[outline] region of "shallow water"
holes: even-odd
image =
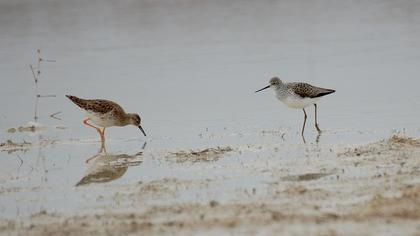
[[[356,1],[337,2],[331,1],[234,1],[120,1],[116,3],[105,1],[22,1],[0,1],[0,69],[2,73],[0,92],[0,142],[8,141],[37,143],[41,140],[55,140],[56,144],[32,148],[25,152],[0,152],[1,217],[25,216],[45,210],[49,212],[77,212],[98,210],[94,205],[120,207],[118,200],[101,202],[101,196],[114,196],[122,186],[177,177],[186,180],[219,180],[219,185],[187,190],[182,196],[161,201],[228,201],[237,188],[258,188],[274,178],[261,174],[264,166],[277,166],[281,157],[283,162],[322,157],[317,150],[340,147],[379,140],[400,131],[410,136],[419,136],[418,119],[420,103],[419,81],[420,43],[420,3],[413,1],[372,1],[368,3]],[[133,155],[144,150],[144,156],[132,158],[141,163],[128,167],[122,176],[106,183],[74,187],[90,167],[84,161],[98,152],[99,145],[95,131],[82,125],[83,112],[64,97],[65,93],[87,98],[104,98],[117,101],[129,112],[139,112],[147,135],[146,139],[135,127],[108,128],[107,153]],[[270,77],[276,75],[287,81],[304,81],[315,85],[337,89],[336,93],[323,98],[319,105],[320,127],[325,130],[317,143],[313,120],[313,109],[309,108],[306,135],[307,145],[303,144],[299,134],[303,118],[302,111],[289,109],[275,99],[271,90],[254,95],[255,90],[266,85]],[[41,98],[39,104],[39,122],[48,128],[40,133],[7,133],[8,128],[21,126],[33,120],[34,100],[34,85],[28,65],[36,63],[36,48],[41,48],[43,57],[57,61],[43,64],[39,87],[41,94],[56,94],[57,98]],[[212,162],[177,163],[167,158],[165,153],[180,150],[198,149],[230,146],[235,150]],[[58,111],[61,120],[50,119],[49,115]],[[149,204],[159,200],[149,199]],[[65,126],[63,130],[54,126]]]

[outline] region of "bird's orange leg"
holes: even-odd
[[[107,154],[106,147],[104,143],[102,143],[101,147],[96,155],[93,156],[87,159],[86,159],[85,163],[87,164],[92,160],[99,157]]]
[[[92,160],[102,155],[100,154],[102,153],[99,153],[95,155],[87,159],[86,159],[85,163],[87,164]]]
[[[105,141],[105,129],[107,128],[104,127],[101,132],[101,140],[103,144]]]
[[[87,118],[83,120],[83,123],[86,125],[96,129],[99,134],[100,134],[101,138],[101,142],[104,143],[105,139],[104,141],[103,135],[101,129],[93,125],[88,123],[88,122],[90,119],[91,118]]]
[[[107,152],[105,144],[102,144],[100,149],[98,153],[105,154],[107,154]]]

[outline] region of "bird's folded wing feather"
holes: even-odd
[[[117,104],[111,101],[105,100],[92,100],[92,102],[88,103],[87,106],[87,110],[89,110],[97,113],[101,113],[103,114],[108,113],[112,111],[120,111],[124,112],[124,110]]]
[[[303,98],[314,98],[319,97],[335,92],[335,90],[317,87],[306,83],[289,83],[288,86],[293,92]]]
[[[74,102],[82,108],[90,112],[103,114],[108,113],[112,111],[124,111],[119,105],[111,101],[107,100],[103,100],[99,99],[91,100],[80,99]]]

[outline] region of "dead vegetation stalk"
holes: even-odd
[[[51,60],[43,59],[41,56],[41,50],[37,48],[37,64],[36,68],[31,64],[29,65],[30,69],[31,69],[35,84],[35,98],[34,117],[34,121],[37,122],[39,117],[38,116],[38,109],[39,99],[42,98],[52,97],[56,97],[56,95],[41,95],[39,92],[39,85],[41,73],[41,66],[43,62],[55,62],[55,60]],[[56,112],[57,115],[60,112]]]

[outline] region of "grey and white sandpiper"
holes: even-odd
[[[275,92],[277,98],[289,107],[297,109],[302,109],[304,114],[304,120],[302,129],[301,134],[303,138],[307,116],[305,108],[313,104],[315,108],[315,127],[320,134],[321,130],[318,125],[317,118],[317,103],[321,97],[336,92],[332,89],[329,89],[313,86],[309,84],[300,82],[294,82],[286,83],[281,80],[277,77],[272,77],[269,82],[269,85],[259,90],[255,91],[255,93],[259,92],[268,88],[272,88]]]
[[[96,129],[100,135],[102,144],[104,144],[105,140],[105,130],[107,127],[133,125],[138,127],[145,136],[147,136],[143,129],[141,125],[141,119],[139,115],[134,113],[126,113],[122,107],[116,103],[112,101],[100,99],[82,99],[75,96],[66,95],[71,101],[81,108],[87,112],[87,118],[82,121],[86,125]],[[87,122],[91,121],[99,127],[97,127]]]

